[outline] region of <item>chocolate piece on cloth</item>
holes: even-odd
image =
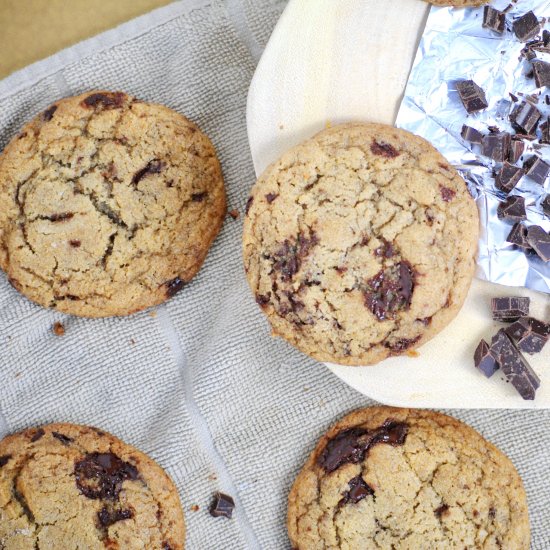
[[[548,164],[539,157],[535,155],[530,158],[525,162],[523,166],[526,171],[526,176],[538,184],[543,185],[547,177],[550,172],[550,165]]]
[[[516,246],[523,249],[526,251],[531,250],[531,246],[527,240],[527,228],[524,224],[517,222],[513,227],[506,239],[507,242],[511,243]]]
[[[528,102],[524,102],[515,107],[509,117],[510,122],[516,131],[524,132],[528,135],[532,135],[535,130],[542,115],[540,111],[533,105]]]
[[[540,379],[503,329],[500,329],[492,339],[491,352],[496,358],[505,377],[515,388],[524,400],[534,400],[536,391],[540,385]]]
[[[518,183],[525,173],[523,169],[505,161],[499,172],[497,174],[495,180],[495,186],[500,190],[508,194]]]
[[[535,225],[528,227],[527,236],[527,240],[533,249],[541,259],[542,261],[546,262],[550,261],[550,236],[542,227]]]
[[[231,518],[235,506],[233,498],[230,496],[220,492],[216,492],[209,511],[213,517],[222,517]]]
[[[524,142],[512,135],[512,142],[511,140],[508,156],[508,161],[513,164],[519,160],[524,151],[525,147]]]
[[[481,144],[483,136],[483,134],[476,129],[467,125],[463,125],[461,132],[461,137],[465,140],[472,143]]]
[[[538,87],[550,86],[550,63],[537,59],[532,61],[533,73],[536,85]]]
[[[526,219],[525,200],[523,197],[515,195],[507,197],[504,201],[500,202],[497,208],[497,215],[499,219],[517,221],[521,221]]]
[[[516,36],[521,42],[525,42],[535,37],[540,32],[541,28],[539,21],[533,11],[529,11],[521,17],[515,20],[513,24],[513,31]]]
[[[457,82],[456,85],[459,96],[464,106],[468,113],[471,113],[485,109],[489,106],[487,101],[484,90],[472,80],[463,80]]]
[[[491,353],[490,347],[486,341],[482,339],[475,351],[474,356],[474,366],[478,369],[488,378],[492,376],[499,368],[499,366],[495,358]]]
[[[482,140],[481,149],[481,154],[494,160],[500,162],[506,161],[510,147],[511,141],[511,135],[507,132],[502,132],[500,133],[492,133],[484,136]]]
[[[517,297],[511,296],[509,297],[502,297],[492,298],[491,305],[493,319],[498,321],[509,322],[515,321],[521,317],[529,316],[530,298],[526,297]]]
[[[531,354],[539,353],[543,348],[550,336],[550,325],[534,318],[530,317],[522,317],[504,330],[508,335],[516,344],[521,351]]]
[[[505,13],[489,6],[484,6],[484,13],[482,27],[487,28],[501,34],[504,32],[505,26]]]

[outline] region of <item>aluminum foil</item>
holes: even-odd
[[[506,196],[494,186],[493,172],[501,165],[479,154],[479,145],[467,143],[460,136],[462,125],[467,124],[487,134],[489,125],[513,133],[508,117],[514,104],[509,94],[513,94],[521,99],[520,93],[527,95],[542,91],[539,109],[546,118],[550,113],[550,108],[544,100],[546,94],[550,95],[550,88],[538,89],[533,78],[529,78],[530,64],[525,58],[520,61],[520,54],[525,45],[517,40],[511,29],[511,21],[532,9],[540,20],[550,17],[550,0],[522,0],[516,4],[508,0],[494,0],[490,5],[501,10],[512,4],[507,14],[507,30],[501,35],[482,27],[483,7],[466,9],[432,8],[416,56],[396,123],[400,127],[426,138],[456,167],[465,179],[478,205],[482,227],[480,234],[477,275],[480,279],[511,286],[523,286],[550,294],[550,263],[545,263],[534,254],[525,254],[506,241],[513,224],[497,218],[497,205]],[[550,193],[550,177],[543,187],[524,177],[512,192],[526,198],[527,225],[536,224],[550,232],[550,220],[544,216],[540,204],[546,193]],[[484,89],[489,106],[486,110],[472,114],[467,113],[458,96],[455,81],[470,78]],[[541,146],[525,140],[524,160],[536,153],[550,163],[550,145]],[[550,62],[550,54],[537,52],[537,58]],[[543,21],[544,29],[550,28],[549,22]]]

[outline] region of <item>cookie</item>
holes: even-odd
[[[474,202],[460,176],[426,140],[405,131],[378,124],[346,124],[327,129],[289,151],[267,169],[252,189],[244,226],[244,261],[248,279],[256,300],[267,316],[275,333],[318,360],[351,365],[373,364],[391,355],[399,355],[419,346],[434,336],[452,320],[464,302],[473,275],[478,235],[478,213]]]
[[[60,100],[29,122],[7,146],[0,158],[0,265],[15,288],[40,305],[75,315],[97,317],[129,314],[160,303],[175,294],[196,274],[221,226],[226,206],[222,174],[213,145],[194,123],[167,107],[143,102],[121,92],[98,91]]]
[[[490,0],[424,0],[427,2],[432,4],[436,6],[449,6],[461,8],[468,7],[475,7],[487,4]]]
[[[185,531],[183,514],[176,487],[160,466],[144,454],[107,433],[90,427],[67,424],[52,424],[38,428],[33,428],[7,437],[0,442],[0,548],[12,550],[42,549],[87,550],[131,550],[135,549],[160,550],[183,550]]]
[[[294,483],[289,495],[288,530],[294,550],[356,550],[381,549],[419,550],[530,549],[530,532],[526,496],[521,480],[510,460],[494,446],[483,439],[476,431],[455,419],[436,412],[385,407],[374,407],[356,411],[342,419],[322,438]]]

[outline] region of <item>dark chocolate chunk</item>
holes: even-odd
[[[353,428],[342,431],[330,440],[323,451],[319,456],[318,461],[319,465],[328,473],[335,471],[344,464],[348,463],[352,463],[356,464],[364,459],[368,452],[374,445],[382,443],[394,446],[402,445],[405,441],[408,430],[408,424],[397,422],[388,419],[378,428],[372,430],[368,430],[361,428]]]
[[[256,297],[256,301],[258,305],[263,308],[264,307],[270,302],[270,293],[266,295],[257,294]]]
[[[526,220],[525,199],[520,196],[514,195],[506,198],[504,201],[500,202],[497,208],[497,215],[499,219],[518,221]]]
[[[62,443],[67,446],[74,442],[74,439],[58,432],[52,432],[52,436],[57,439]]]
[[[374,254],[377,257],[392,258],[396,253],[396,252],[392,244],[384,239],[380,239],[382,240],[382,245],[375,249]]]
[[[440,193],[443,201],[445,202],[449,202],[453,200],[457,193],[453,190],[443,186],[440,186]]]
[[[522,42],[526,42],[536,36],[541,31],[541,27],[539,22],[533,11],[529,11],[521,17],[517,19],[513,22],[513,30],[517,38]]]
[[[508,161],[513,164],[517,162],[520,158],[524,151],[525,145],[522,140],[512,138],[509,149],[508,157]]]
[[[540,60],[533,60],[532,62],[533,72],[535,80],[536,86],[539,87],[550,86],[550,63]]]
[[[547,177],[550,172],[550,165],[544,161],[539,157],[535,155],[526,161],[523,166],[526,171],[526,176],[538,184],[543,185]]]
[[[47,109],[43,112],[43,120],[47,122],[50,121],[53,117],[58,107],[54,104]]]
[[[162,550],[173,550],[172,547],[167,541],[163,541],[162,544]]]
[[[526,251],[531,249],[531,245],[527,242],[527,227],[521,223],[518,222],[513,226],[511,231],[505,240],[525,250]]]
[[[443,504],[438,507],[438,508],[434,510],[434,513],[436,517],[440,518],[447,514],[448,510],[449,510],[449,506],[445,504]]]
[[[472,143],[481,144],[483,136],[483,134],[474,128],[463,124],[461,132],[461,137],[465,140]]]
[[[527,233],[527,241],[543,262],[547,262],[550,261],[550,235],[540,226],[533,225],[528,228]]]
[[[495,178],[495,186],[500,190],[508,194],[517,184],[524,175],[523,169],[513,165],[506,161],[505,161]]]
[[[494,160],[500,162],[506,161],[510,147],[511,141],[511,135],[507,132],[501,132],[503,133],[485,135],[482,140],[481,149],[481,154]]]
[[[12,457],[12,455],[2,455],[4,456],[0,456],[0,467],[2,467],[6,465]]]
[[[98,513],[98,520],[101,527],[106,528],[112,525],[117,522],[133,518],[135,513],[129,509],[118,509],[111,505],[104,505]]]
[[[118,92],[112,93],[109,92],[105,93],[95,93],[88,96],[83,100],[82,105],[86,107],[94,108],[98,106],[102,106],[104,108],[109,109],[121,107],[124,102],[125,97],[126,97],[124,93]]]
[[[378,320],[392,319],[398,311],[405,310],[409,310],[415,283],[415,275],[413,270],[408,262],[400,262],[395,265],[382,270],[367,282],[365,290],[363,291],[365,306],[375,315]]]
[[[81,241],[79,240],[71,239],[69,242],[70,245],[75,248],[79,248],[81,245]]]
[[[311,248],[318,244],[318,239],[313,231],[308,238],[300,233],[295,242],[290,241],[289,239],[285,240],[283,244],[273,256],[274,262],[273,269],[279,273],[283,281],[290,281],[300,269],[302,261],[309,253]]]
[[[191,196],[191,200],[194,202],[201,202],[204,200],[207,195],[207,193],[205,192],[202,192],[198,193],[193,193]]]
[[[394,148],[391,144],[377,142],[375,139],[371,144],[370,148],[372,153],[378,156],[382,156],[388,158],[394,158],[400,155],[400,152]]]
[[[541,202],[541,207],[543,211],[544,214],[548,217],[550,217],[550,194],[546,194],[544,198]]]
[[[507,322],[515,321],[521,317],[528,316],[529,314],[530,300],[528,297],[512,297],[503,297],[493,298],[491,302],[492,314],[493,319],[498,321]]]
[[[482,110],[488,107],[488,103],[486,99],[485,93],[481,87],[476,84],[473,80],[463,80],[456,83],[457,90],[460,98],[464,106],[468,113],[471,113]]]
[[[401,338],[393,341],[385,342],[385,347],[395,352],[401,352],[406,350],[413,346],[419,339],[420,341],[421,335],[409,339],[405,338]]]
[[[362,500],[368,496],[374,495],[374,491],[363,479],[360,474],[352,479],[348,482],[349,490],[345,492],[342,499],[338,502],[338,508],[349,503],[356,503]]]
[[[539,127],[541,131],[541,135],[540,142],[544,144],[550,144],[550,119],[546,119]],[[545,96],[548,97],[550,96]]]
[[[482,339],[475,351],[474,356],[474,365],[488,378],[492,376],[499,368],[499,366],[495,358],[491,353],[490,347],[486,341]]]
[[[173,279],[164,283],[166,287],[167,291],[166,290],[167,297],[172,297],[180,291],[185,285],[185,281],[180,278],[181,277],[177,277]]]
[[[145,176],[152,174],[158,174],[166,167],[166,163],[157,159],[149,161],[146,166],[135,173],[132,179],[132,184],[137,185]]]
[[[64,212],[66,213],[55,213],[49,216],[45,216],[44,219],[46,219],[52,222],[59,222],[68,220],[74,217],[74,213],[68,212]]]
[[[531,317],[522,317],[504,330],[508,335],[516,344],[521,351],[531,354],[537,353],[541,351],[548,340],[550,336],[550,325]]]
[[[540,379],[502,328],[492,339],[491,350],[495,356],[507,380],[511,383],[524,400],[534,400],[536,391],[540,385]]]
[[[484,6],[484,13],[482,27],[490,29],[500,34],[504,33],[505,25],[505,13],[502,12],[489,6]]]
[[[30,439],[31,442],[35,442],[41,439],[45,434],[45,433],[44,429],[40,428],[38,428],[33,434]]]
[[[138,477],[138,471],[135,466],[121,459],[113,453],[100,453],[94,452],[87,455],[75,464],[75,478],[76,484],[80,492],[89,499],[103,499],[114,500],[118,499],[119,494],[122,489],[122,483],[127,480],[136,480]]]
[[[249,212],[251,206],[253,202],[254,198],[255,197],[251,196],[247,199],[247,201],[245,209],[245,214],[246,216]]]
[[[233,498],[231,496],[224,494],[220,492],[216,492],[212,503],[210,507],[210,514],[214,517],[222,517],[231,518],[235,506]]]
[[[270,204],[276,199],[278,198],[279,194],[269,193],[265,195],[266,201]]]
[[[528,102],[523,102],[515,107],[509,118],[512,125],[516,131],[524,132],[529,135],[533,134],[542,115],[540,111],[535,106]]]

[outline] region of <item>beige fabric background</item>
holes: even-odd
[[[373,403],[340,382],[324,367],[307,358],[279,340],[270,339],[266,324],[247,288],[241,261],[240,243],[242,220],[228,218],[200,274],[180,294],[153,314],[145,312],[129,318],[93,320],[74,318],[40,308],[20,297],[0,275],[0,435],[39,423],[65,421],[92,424],[110,431],[152,455],[170,473],[179,488],[188,523],[187,548],[192,550],[289,549],[285,527],[286,496],[293,479],[316,441],[334,419],[355,408]],[[226,179],[230,207],[243,213],[248,191],[254,180],[245,125],[246,92],[259,56],[286,0],[185,0],[126,24],[0,81],[0,146],[4,146],[26,119],[42,110],[59,97],[93,88],[123,89],[146,100],[159,101],[192,117],[210,136],[218,149]],[[526,482],[533,527],[533,549],[550,549],[550,486],[549,482],[550,415],[549,411],[456,411],[449,412],[469,423],[509,454]],[[238,506],[233,520],[211,518],[206,512],[212,493],[218,489],[234,495]],[[57,319],[66,325],[66,336],[56,338],[50,328]],[[195,503],[201,507],[196,513],[189,509]],[[442,357],[441,376],[445,376],[445,361]]]

